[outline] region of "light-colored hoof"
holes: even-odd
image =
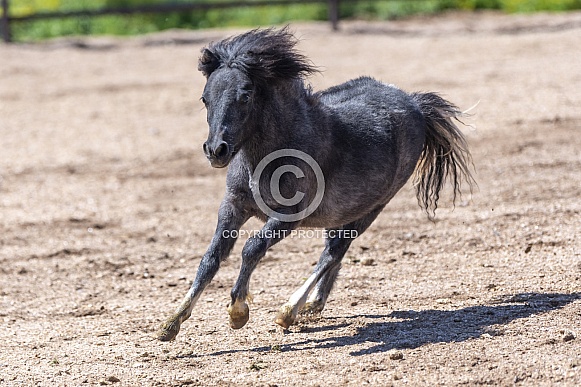
[[[174,314],[163,323],[158,332],[156,336],[161,341],[173,341],[179,332],[181,323],[179,314]]]
[[[229,324],[231,328],[235,329],[239,329],[243,327],[247,323],[249,319],[249,309],[248,305],[244,302],[236,302],[228,307],[229,319]]]
[[[294,309],[292,305],[288,305],[284,304],[280,309],[274,322],[285,329],[288,329],[291,325],[295,323],[296,315],[293,315],[293,309]]]
[[[319,301],[314,301],[310,302],[307,302],[303,308],[300,312],[301,315],[316,315],[321,313],[324,307],[323,303]]]

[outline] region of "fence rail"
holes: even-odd
[[[10,16],[9,9],[9,0],[1,0],[3,13],[0,22],[3,40],[8,43],[12,40],[10,24],[14,22],[57,18],[80,17],[86,16],[91,17],[107,15],[123,14],[128,15],[132,14],[163,13],[203,10],[249,7],[302,4],[327,3],[329,20],[334,31],[338,29],[339,13],[339,0],[268,0],[246,1],[240,0],[236,1],[220,2],[165,3],[129,7],[92,9],[69,11],[42,12],[21,16]]]

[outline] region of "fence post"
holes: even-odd
[[[339,0],[328,0],[328,13],[329,19],[331,23],[333,31],[337,31],[338,29],[339,13]]]
[[[9,9],[8,0],[1,0],[2,10],[2,17],[0,21],[0,28],[2,32],[2,37],[5,43],[7,43],[11,42],[11,36],[9,20]]]

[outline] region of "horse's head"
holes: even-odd
[[[227,166],[236,153],[250,136],[252,116],[260,110],[257,106],[260,94],[263,100],[267,99],[265,90],[273,88],[275,84],[300,79],[316,70],[303,55],[293,49],[298,40],[285,28],[280,30],[271,29],[255,30],[211,44],[203,50],[197,67],[207,79],[202,98],[207,110],[207,119],[209,126],[209,136],[203,147],[204,151],[212,166],[220,168]]]
[[[252,113],[255,88],[252,81],[246,73],[235,66],[225,65],[208,75],[208,79],[201,98],[207,109],[207,119],[209,126],[209,133],[207,141],[203,145],[204,152],[213,167],[221,168],[227,166],[248,136],[249,127],[248,122]]]

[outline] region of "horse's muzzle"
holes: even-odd
[[[220,141],[212,143],[210,141],[206,141],[203,145],[204,152],[212,167],[218,168],[222,168],[227,166],[231,160],[233,155],[232,148],[224,141]]]

